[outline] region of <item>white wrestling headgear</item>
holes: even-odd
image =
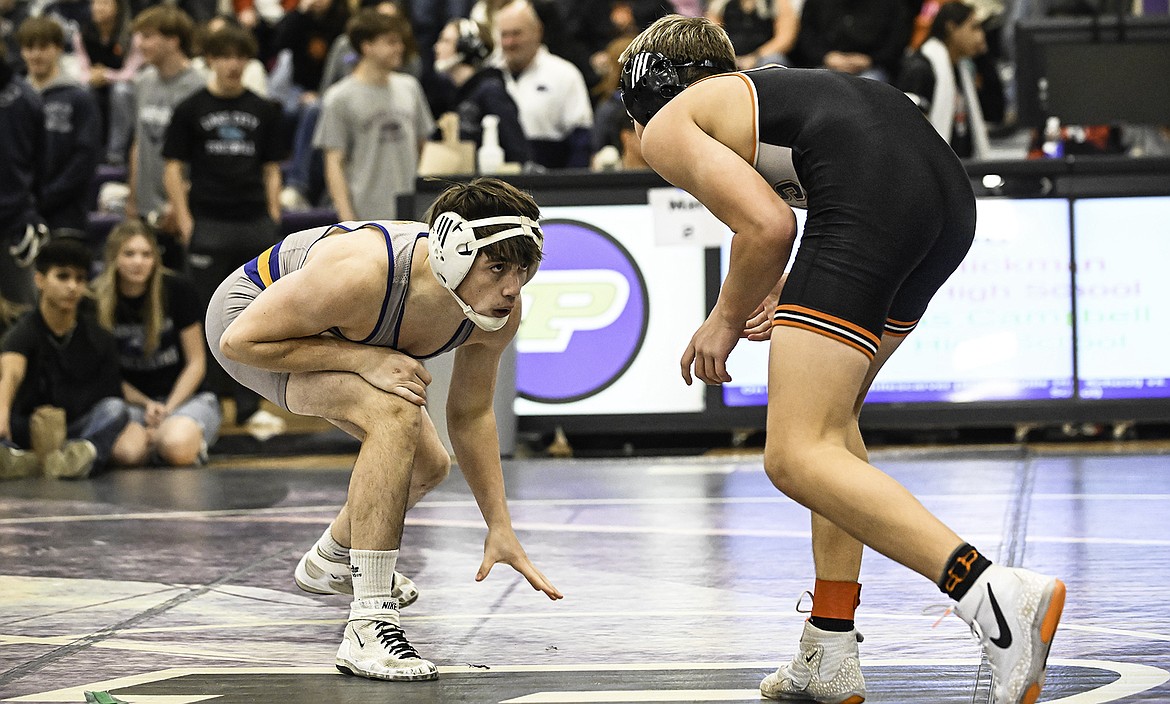
[[[490,332],[498,330],[508,323],[509,317],[499,318],[480,314],[475,311],[455,294],[455,290],[469,272],[479,250],[494,243],[516,236],[530,237],[542,249],[543,237],[537,222],[525,216],[498,216],[468,221],[455,212],[445,212],[438,215],[430,229],[428,240],[430,267],[435,276],[457,301],[467,318],[480,328]],[[475,229],[497,225],[516,225],[479,240],[475,236]],[[534,276],[539,262],[529,270],[529,280]]]

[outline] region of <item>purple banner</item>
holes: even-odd
[[[1041,400],[1069,398],[1073,395],[1071,385],[1067,379],[1019,382],[1011,392],[1005,393],[1000,390],[982,395],[972,393],[979,385],[953,382],[921,383],[909,383],[894,385],[901,388],[873,388],[867,396],[866,403],[912,403],[935,402],[961,403],[966,402],[1026,400]],[[767,392],[765,387],[744,387],[726,386],[723,390],[724,404],[729,407],[762,406],[767,403]],[[1170,389],[1162,389],[1162,394],[1170,396]]]
[[[1085,399],[1125,399],[1148,398],[1170,398],[1170,379],[1099,379],[1095,380],[1084,380],[1080,383],[1079,390],[1080,396]]]

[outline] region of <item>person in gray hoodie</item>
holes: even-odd
[[[38,210],[51,230],[83,237],[87,224],[88,190],[96,170],[102,143],[100,130],[101,122],[95,97],[85,87],[62,72],[60,59],[64,51],[65,39],[63,27],[51,17],[39,16],[24,20],[16,34],[28,72],[29,83],[41,96],[44,109],[45,139],[42,155],[44,176],[38,198]]]

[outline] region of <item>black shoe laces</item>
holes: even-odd
[[[421,659],[419,654],[408,641],[402,629],[398,625],[380,620],[375,626],[375,631],[381,643],[392,656],[399,659]]]

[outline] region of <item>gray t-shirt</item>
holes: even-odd
[[[166,133],[174,108],[186,98],[205,85],[207,78],[205,73],[191,66],[165,81],[154,66],[147,66],[135,79],[134,86],[135,98],[135,135],[138,147],[136,166],[137,181],[136,202],[140,216],[144,217],[151,212],[159,209],[168,201],[163,183],[164,163],[162,152]]]
[[[396,199],[399,194],[412,192],[417,172],[420,140],[425,140],[435,129],[435,123],[418,81],[410,76],[394,72],[385,86],[374,86],[350,76],[335,84],[324,95],[321,114],[313,139],[315,148],[340,150],[345,157],[345,173],[355,214],[358,219],[397,219]]]

